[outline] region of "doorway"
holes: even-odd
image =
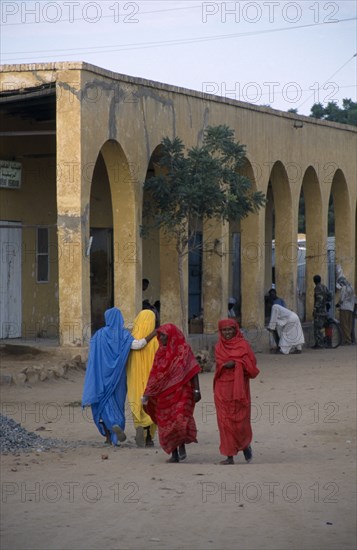
[[[90,234],[92,238],[90,253],[90,278],[91,300],[91,318],[92,334],[105,325],[104,316],[105,311],[114,306],[113,277],[113,232],[112,228],[91,228]]]
[[[21,265],[22,229],[19,222],[0,221],[0,251],[1,255],[0,262],[0,338],[4,339],[21,337],[22,311],[22,282]]]
[[[188,287],[189,295],[189,317],[190,325],[192,320],[202,318],[202,233],[196,232],[190,240],[189,247],[188,267],[189,273]]]

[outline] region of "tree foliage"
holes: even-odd
[[[149,199],[144,206],[146,218],[153,220],[153,224],[144,223],[143,228],[146,232],[153,226],[163,228],[165,232],[177,238],[177,248],[180,253],[187,246],[189,238],[187,226],[193,226],[196,219],[221,219],[226,221],[239,220],[256,211],[265,204],[265,195],[259,191],[253,191],[251,180],[240,174],[245,158],[245,146],[234,140],[234,131],[227,126],[207,127],[204,133],[202,145],[188,149],[185,157],[185,146],[178,136],[172,140],[166,136],[162,141],[161,155],[158,165],[162,173],[146,180],[143,190],[148,192]],[[186,234],[184,238],[182,231]]]
[[[265,203],[265,197],[262,192],[253,190],[251,181],[240,173],[245,161],[246,150],[245,146],[234,140],[234,131],[227,126],[222,125],[214,127],[209,127],[204,131],[202,145],[186,149],[180,138],[176,137],[172,140],[166,136],[161,143],[161,154],[157,167],[158,174],[146,180],[144,186],[148,199],[144,205],[145,216],[142,228],[145,234],[153,227],[161,228],[175,241],[179,264],[179,271],[182,270],[182,257],[188,253],[196,228],[197,220],[214,219],[229,221],[239,220],[251,213],[257,212]],[[183,279],[180,279],[181,305],[185,302],[182,298]],[[185,320],[183,315],[183,327],[185,331]]]
[[[311,108],[311,112],[310,116],[314,118],[319,119],[331,121],[357,126],[357,103],[352,101],[352,99],[345,98],[342,102],[342,108],[338,106],[336,102],[333,101],[328,103],[325,108],[321,103],[315,103]]]

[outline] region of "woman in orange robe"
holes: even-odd
[[[178,462],[186,458],[185,444],[197,441],[197,429],[193,415],[195,405],[201,398],[198,376],[201,369],[195,357],[182,332],[174,324],[164,324],[157,329],[157,335],[159,342],[159,347],[155,355],[154,361],[142,400],[146,411],[158,427],[160,445],[165,452],[172,455],[168,462]]]
[[[214,397],[217,415],[217,420],[220,436],[220,452],[227,457],[221,464],[234,464],[233,456],[237,455],[241,450],[248,463],[252,458],[252,450],[250,444],[252,439],[251,418],[251,405],[249,380],[259,375],[259,370],[256,366],[256,358],[250,346],[243,336],[235,319],[226,319],[219,322],[219,340],[215,347],[216,368],[213,385],[214,389]]]

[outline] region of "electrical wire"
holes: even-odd
[[[157,10],[146,11],[142,12],[143,11],[137,12],[141,15],[148,15],[158,13],[165,13],[167,12],[178,11],[202,8],[202,3],[194,6],[190,6],[173,8],[168,8]],[[2,25],[7,26],[29,25],[38,24],[38,21],[22,21],[24,22],[12,23],[2,22]],[[85,16],[71,19],[61,19],[55,23],[72,23],[77,21],[81,21],[85,20]],[[103,19],[109,18],[113,19],[113,14],[107,15],[103,15],[101,14],[100,18]],[[136,2],[132,2],[131,4],[136,4]],[[52,24],[52,22],[50,21],[47,23]],[[130,13],[126,15],[131,15]]]
[[[353,58],[357,57],[357,53],[354,54],[354,55],[345,62],[329,77],[328,78],[317,90],[318,93],[321,88],[323,89],[326,84],[330,83],[331,79],[347,65]],[[314,97],[314,92],[313,94],[306,98],[296,109],[300,109],[306,102],[311,100],[312,97]]]
[[[46,53],[51,52],[49,55],[41,55],[41,59],[53,58],[53,53],[63,52],[59,55],[76,56],[82,53],[89,55],[100,53],[108,53],[120,51],[124,51],[150,48],[154,47],[184,45],[188,44],[227,39],[255,36],[263,34],[269,34],[277,32],[283,32],[306,28],[316,27],[322,25],[328,25],[342,23],[357,19],[357,18],[348,18],[337,21],[325,22],[310,24],[300,25],[293,27],[284,27],[276,29],[265,29],[258,31],[217,35],[187,39],[176,39],[165,41],[158,41],[138,43],[134,43],[125,45],[103,46],[83,48],[73,48],[54,50],[45,49]],[[33,54],[41,53],[44,50],[36,50],[32,51],[28,50],[25,52],[3,52],[4,57],[9,56],[9,61],[15,61],[21,59],[26,59],[26,57],[14,58],[11,56],[21,54],[31,54],[30,58],[33,60],[34,58]],[[65,53],[73,51],[77,53]]]

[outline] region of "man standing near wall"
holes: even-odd
[[[336,306],[339,310],[340,314],[339,314],[342,333],[342,344],[352,344],[352,337],[353,315],[355,304],[355,297],[354,290],[351,284],[344,276],[341,266],[337,264],[336,269],[336,288],[340,291],[339,300]]]
[[[312,347],[312,349],[319,349],[324,347],[324,341],[323,336],[321,331],[325,324],[327,319],[327,304],[332,301],[332,296],[330,292],[326,286],[321,283],[321,279],[320,275],[314,275],[313,280],[315,285],[314,294],[313,324],[314,330],[314,335],[315,343]]]

